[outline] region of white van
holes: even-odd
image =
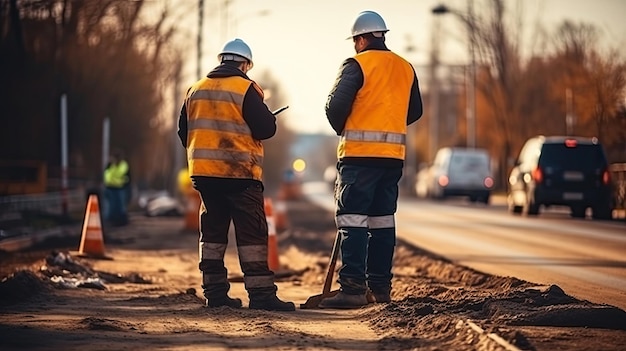
[[[488,204],[494,185],[494,180],[491,169],[491,158],[485,149],[449,147],[438,149],[433,165],[428,169],[427,192],[427,196],[433,198],[441,199],[455,196],[468,197],[471,202],[477,201]]]

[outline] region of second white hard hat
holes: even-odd
[[[368,33],[373,33],[377,37],[381,37],[389,30],[386,25],[382,17],[377,13],[373,11],[363,11],[358,14],[352,26],[351,35],[348,39],[350,39],[356,36]]]
[[[220,62],[227,61],[237,61],[242,62],[246,61],[250,63],[251,68],[253,64],[252,53],[250,48],[241,38],[236,38],[226,43],[221,51],[218,55],[218,59]]]

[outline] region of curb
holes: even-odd
[[[458,320],[456,327],[459,329],[464,325],[469,327],[472,331],[479,335],[480,338],[485,341],[491,343],[495,343],[504,350],[509,351],[523,351],[505,340],[501,337],[494,333],[488,333],[483,329],[472,321],[468,319],[466,320]]]

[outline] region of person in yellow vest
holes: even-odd
[[[239,309],[242,305],[241,299],[228,297],[230,287],[224,262],[224,255],[227,248],[229,226],[232,219],[234,226],[240,264],[244,277],[244,285],[248,293],[250,309],[285,311],[295,311],[295,305],[291,302],[284,302],[277,297],[274,273],[268,267],[268,229],[264,208],[262,169],[264,150],[261,140],[269,139],[276,134],[276,118],[264,103],[263,90],[245,74],[253,67],[252,53],[248,45],[238,38],[226,43],[218,56],[220,64],[188,89],[178,122],[178,135],[187,152],[189,172],[194,189],[199,192],[204,205],[200,211],[199,268],[202,273],[202,284],[207,307],[227,306]]]
[[[357,55],[344,61],[334,85],[330,92],[325,108],[328,121],[340,138],[337,150],[337,165],[338,175],[335,188],[336,208],[335,220],[338,232],[341,236],[341,252],[342,264],[338,276],[340,291],[337,295],[321,300],[319,307],[324,308],[351,309],[368,304],[368,288],[377,303],[390,302],[393,257],[396,237],[395,214],[397,208],[398,184],[401,177],[405,156],[407,126],[420,118],[423,111],[417,76],[411,64],[387,48],[385,42],[385,35],[388,30],[383,18],[374,11],[362,11],[353,23],[351,37]]]
[[[128,224],[128,216],[127,212],[128,198],[128,190],[130,186],[130,169],[128,164],[123,155],[122,150],[114,150],[109,157],[109,162],[104,172],[105,198],[106,201],[104,213],[104,218],[113,225],[118,226],[122,226]]]

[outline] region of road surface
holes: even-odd
[[[508,213],[501,199],[490,206],[478,205],[460,200],[430,201],[408,197],[400,199],[397,214],[398,237],[417,246],[445,257],[456,263],[490,274],[514,277],[542,285],[558,285],[569,295],[596,303],[607,304],[626,310],[626,225],[621,221],[594,221],[590,219],[572,219],[566,210],[553,209],[531,218],[516,216]],[[334,208],[329,186],[310,184],[304,187],[305,194],[318,203],[330,209]]]

